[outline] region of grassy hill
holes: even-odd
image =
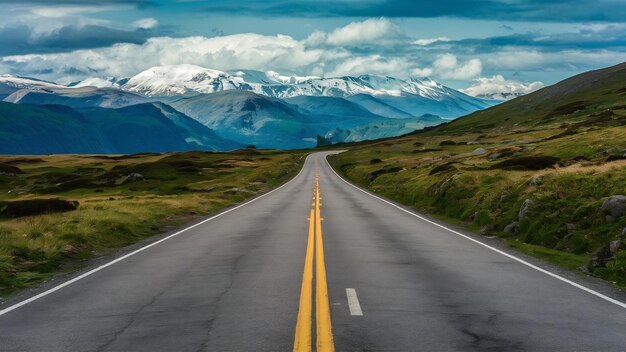
[[[500,237],[513,247],[571,269],[590,273],[626,287],[626,215],[613,216],[604,204],[611,196],[626,195],[626,63],[616,66],[579,75],[533,93],[467,116],[428,131],[419,131],[407,136],[356,145],[346,152],[330,159],[335,167],[350,179],[378,193],[452,222],[462,223],[481,234]]]
[[[485,110],[479,111],[456,120],[438,129],[436,133],[455,133],[478,132],[491,129],[504,130],[510,128],[534,128],[559,127],[563,124],[570,126],[581,122],[594,123],[626,115],[626,62],[612,67],[584,73],[570,78],[556,84]]]

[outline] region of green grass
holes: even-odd
[[[550,263],[575,271],[580,270],[581,267],[585,267],[589,260],[588,256],[574,254],[548,248],[536,245],[529,244],[521,242],[515,239],[508,239],[507,243],[510,247],[527,254],[544,260]]]
[[[227,153],[196,152],[142,155],[129,157],[60,155],[39,157],[0,156],[0,162],[15,164],[25,172],[21,175],[0,175],[0,201],[42,198],[60,198],[80,201],[80,206],[77,210],[64,213],[54,213],[11,219],[0,217],[0,294],[4,295],[40,282],[59,272],[74,269],[93,256],[107,253],[180,225],[197,217],[214,212],[277,186],[296,174],[304,160],[302,152],[251,151],[247,150]],[[141,173],[146,180],[121,184],[122,177],[133,172]],[[31,163],[17,159],[41,159],[41,162]]]

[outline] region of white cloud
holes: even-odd
[[[412,77],[419,77],[417,78],[429,77],[433,76],[434,72],[432,68],[415,68],[410,71],[411,78]]]
[[[369,55],[371,56],[359,57],[352,57],[344,60],[336,65],[334,69],[326,74],[326,76],[358,75],[365,74],[396,75],[401,77],[407,75],[406,73],[410,71],[412,64],[404,59],[398,58],[389,59],[385,58],[380,55]]]
[[[48,74],[37,74],[41,78],[57,80],[63,83],[82,78],[86,75],[96,76],[129,77],[152,66],[187,63],[212,68],[225,70],[239,68],[258,69],[262,70],[273,69],[298,69],[318,62],[323,53],[320,49],[306,49],[303,43],[285,35],[269,36],[249,33],[210,38],[202,37],[171,38],[167,37],[151,38],[143,44],[117,44],[110,47],[53,54],[11,56],[3,57],[1,66],[9,66],[21,72],[52,72]]]
[[[543,65],[545,58],[543,53],[535,50],[507,50],[504,51],[486,54],[486,61],[492,67],[515,71],[520,70],[532,69]]]
[[[158,21],[154,18],[144,18],[136,21],[132,23],[133,26],[137,28],[146,29],[154,28],[158,25]]]
[[[440,77],[445,79],[464,80],[476,77],[482,72],[482,63],[480,59],[470,59],[463,63],[460,63],[455,55],[447,53],[439,56],[437,58],[433,63],[433,73]]]
[[[34,7],[30,9],[31,13],[37,16],[49,18],[61,18],[81,14],[102,12],[111,9],[111,7],[103,6],[52,6],[48,7]]]
[[[343,27],[336,29],[327,35],[326,43],[330,45],[339,46],[380,43],[382,41],[387,41],[396,37],[399,35],[399,30],[391,21],[385,18],[376,18],[358,22],[353,22]]]
[[[84,79],[89,76],[112,77],[129,77],[152,66],[187,63],[220,70],[238,69],[242,68],[296,73],[302,75],[326,76],[370,73],[402,77],[431,77],[437,80],[468,81],[480,77],[484,67],[490,72],[528,72],[550,71],[554,72],[581,71],[592,63],[597,66],[607,66],[626,60],[626,53],[608,50],[565,50],[546,52],[509,47],[495,52],[474,53],[470,50],[453,52],[454,47],[436,46],[425,48],[421,45],[411,43],[425,43],[434,39],[410,39],[399,32],[389,20],[377,18],[359,22],[354,22],[330,32],[314,31],[306,39],[298,40],[286,35],[266,35],[247,33],[226,36],[206,37],[201,36],[180,38],[158,37],[151,38],[142,44],[118,44],[104,48],[76,50],[72,52],[0,57],[0,72],[37,77],[62,83]],[[35,22],[31,36],[35,39],[58,29],[50,19]],[[156,20],[146,18],[136,22],[136,25],[146,27],[159,24]],[[81,26],[82,22],[79,17],[71,22]],[[368,43],[360,46],[354,43]]]
[[[446,37],[438,37],[436,38],[424,39],[420,39],[413,41],[413,44],[418,45],[424,46],[432,44],[438,42],[446,42],[451,40],[450,38]]]
[[[307,46],[312,47],[317,47],[321,46],[325,44],[328,36],[326,32],[315,30],[308,36],[304,42]]]
[[[526,82],[526,83],[514,80],[507,80],[501,75],[497,75],[490,77],[483,77],[475,79],[473,84],[466,89],[462,90],[465,93],[472,96],[488,98],[492,99],[505,100],[518,96],[530,93],[544,87],[543,83],[539,81],[531,82]]]
[[[567,71],[580,72],[586,70],[614,65],[618,63],[626,61],[626,52],[602,49],[586,50],[575,49],[569,50],[561,50],[549,52],[543,52],[536,50],[520,50],[516,48],[511,49],[498,52],[476,55],[488,66],[491,71]]]

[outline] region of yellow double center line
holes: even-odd
[[[324,251],[321,225],[319,177],[316,175],[313,208],[310,212],[309,223],[309,230],[299,307],[293,352],[308,352],[312,350],[312,333],[313,279],[313,262],[315,253],[315,277],[316,337],[316,352],[333,352],[334,348],[328,291],[324,257]]]

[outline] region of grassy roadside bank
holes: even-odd
[[[626,135],[626,128],[616,126],[599,129],[589,128],[574,135],[563,134],[560,128],[525,129],[518,128],[491,134],[478,131],[474,133],[424,133],[395,139],[367,143],[351,147],[349,151],[328,157],[333,167],[345,177],[369,190],[447,221],[464,225],[469,229],[483,235],[500,237],[513,248],[563,267],[600,277],[622,287],[626,287],[626,251],[624,247],[625,216],[611,217],[610,210],[603,209],[603,205],[610,196],[626,194],[626,160],[622,157]]]
[[[298,172],[304,160],[305,152],[290,152],[242,150],[225,153],[194,152],[113,156],[109,155],[78,156],[74,155],[34,156],[0,156],[0,295],[5,296],[16,290],[31,286],[59,273],[80,267],[85,260],[137,242],[150,236],[247,199],[284,183]],[[54,198],[60,199],[64,202],[49,202]],[[26,200],[41,200],[33,203]]]

